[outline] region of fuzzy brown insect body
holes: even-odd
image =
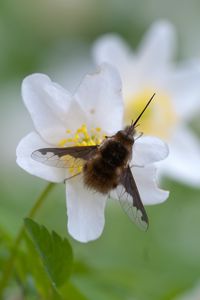
[[[85,164],[83,170],[83,179],[86,186],[99,192],[105,194],[109,193],[110,191],[118,186],[120,182],[120,179],[131,158],[132,148],[134,141],[133,137],[128,136],[128,127],[124,130],[120,131],[115,135],[109,138],[106,138],[100,145],[98,150],[96,154],[89,160]]]
[[[106,137],[100,145],[88,146],[76,146],[60,148],[44,148],[34,151],[31,156],[35,160],[50,166],[61,168],[71,168],[76,171],[74,175],[66,179],[82,174],[83,174],[83,181],[86,187],[90,189],[105,194],[109,194],[114,189],[118,190],[118,197],[122,207],[131,219],[143,230],[147,230],[148,226],[148,217],[143,206],[138,189],[131,170],[129,163],[132,157],[132,150],[135,140],[135,129],[138,121],[152,100],[155,94],[154,94],[148,102],[136,120],[124,129],[119,131],[114,135],[110,137]],[[79,167],[83,168],[81,173]]]

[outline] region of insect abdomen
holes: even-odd
[[[96,159],[93,161],[89,161],[85,164],[83,172],[84,177],[83,175],[85,185],[90,188],[100,192],[104,194],[107,193],[118,185],[119,179],[119,170],[115,169],[111,169],[109,165],[108,165],[101,159]]]
[[[84,182],[86,186],[99,192],[104,194],[108,193],[119,184],[120,177],[124,169],[124,165],[126,164],[128,157],[128,152],[125,147],[118,142],[112,141],[103,146],[100,150],[97,156],[90,160],[85,164],[83,172],[84,178]]]

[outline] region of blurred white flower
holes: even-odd
[[[172,60],[175,46],[175,34],[174,29],[171,24],[166,21],[157,21],[150,29],[145,36],[137,52],[132,52],[122,39],[118,36],[113,34],[108,34],[98,39],[94,45],[93,52],[96,63],[108,62],[118,69],[122,78],[125,107],[124,120],[125,124],[129,124],[135,117],[154,92],[156,93],[156,98],[142,118],[140,128],[145,134],[148,133],[164,138],[169,144],[170,154],[168,158],[162,163],[161,172],[181,181],[198,187],[200,183],[200,143],[187,125],[189,121],[200,108],[200,71],[199,64],[188,62],[183,64],[175,65]]]
[[[36,131],[29,134],[22,139],[17,148],[17,163],[25,170],[34,175],[53,182],[64,182],[73,172],[73,170],[46,165],[32,159],[31,156],[34,151],[41,148],[58,147],[63,147],[75,145],[93,145],[101,143],[105,135],[112,135],[122,128],[123,108],[123,102],[121,94],[121,82],[117,71],[107,64],[101,66],[99,71],[91,75],[86,76],[76,92],[73,96],[63,88],[49,79],[46,75],[40,74],[33,74],[24,79],[22,86],[22,94],[24,102],[32,118]],[[68,227],[69,233],[76,239],[82,242],[86,242],[98,238],[102,232],[104,225],[104,209],[108,195],[104,195],[84,187],[81,176],[77,176],[67,181],[66,195],[67,201]],[[149,137],[144,137],[137,140],[133,151],[134,165],[141,164],[147,167],[142,168],[134,168],[134,177],[144,204],[154,204],[162,202],[168,197],[168,192],[161,190],[156,186],[155,175],[156,168],[152,163],[166,157],[168,153],[168,149],[164,143],[157,138]]]
[[[172,299],[175,300],[196,300],[200,299],[200,282],[198,281],[197,281],[194,286],[186,291],[185,291],[178,296]]]

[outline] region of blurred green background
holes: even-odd
[[[200,1],[167,1],[151,0],[147,1],[125,0],[92,0],[37,0],[33,1],[21,0],[0,0],[0,109],[1,151],[0,161],[1,165],[0,182],[0,231],[6,230],[12,236],[16,235],[26,215],[36,198],[45,186],[46,182],[27,174],[15,164],[15,149],[20,139],[33,128],[29,117],[23,105],[20,94],[21,81],[27,75],[34,72],[46,73],[56,81],[73,91],[85,73],[92,68],[90,48],[94,40],[100,35],[107,32],[116,32],[122,35],[132,47],[136,47],[144,33],[153,21],[164,18],[172,22],[176,27],[179,47],[175,60],[200,56],[200,40],[199,36],[200,20]],[[200,191],[166,179],[162,185],[171,192],[169,200],[164,204],[147,208],[151,224],[148,233],[143,233],[136,229],[121,210],[117,203],[109,203],[106,212],[106,224],[104,232],[100,239],[88,244],[81,244],[69,238],[66,228],[65,201],[64,186],[58,185],[38,214],[36,220],[70,239],[75,253],[76,267],[71,280],[89,300],[119,299],[134,300],[161,300],[200,299],[200,257]],[[200,125],[196,121],[196,130],[198,135]]]

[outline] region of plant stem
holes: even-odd
[[[23,224],[17,236],[9,258],[6,263],[4,267],[3,274],[2,278],[0,282],[0,298],[1,300],[2,293],[7,284],[8,281],[12,273],[14,263],[17,253],[18,247],[23,237],[24,231],[25,231],[25,227]],[[31,218],[34,217],[38,210],[41,206],[49,193],[55,185],[54,183],[49,183],[40,195],[31,209],[27,217]]]

